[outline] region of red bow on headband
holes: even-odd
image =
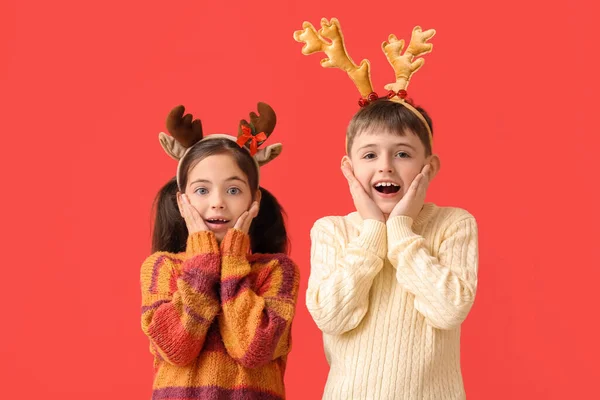
[[[252,129],[248,126],[243,125],[241,128],[242,133],[238,136],[237,143],[240,147],[244,147],[245,143],[249,140],[251,140],[250,147],[250,153],[253,157],[256,153],[258,148],[258,143],[267,140],[267,135],[263,132],[259,133],[255,135],[252,134]]]
[[[391,99],[396,96],[397,96],[401,99],[405,100],[409,104],[414,106],[412,99],[407,98],[407,94],[406,90],[402,89],[397,92],[393,90],[389,90],[387,94],[383,98]],[[372,92],[365,98],[360,97],[359,101],[359,105],[361,108],[364,107],[380,98],[378,94],[374,92]]]

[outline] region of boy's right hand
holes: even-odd
[[[380,221],[385,223],[385,218],[381,210],[369,196],[355,176],[349,162],[344,160],[341,169],[348,182],[351,194],[356,208],[363,220],[372,219]]]
[[[186,195],[178,192],[177,195],[177,202],[179,207],[180,215],[184,218],[188,230],[188,234],[192,235],[191,234],[202,231],[207,231],[209,230],[199,213],[191,204],[188,199]]]

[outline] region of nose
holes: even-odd
[[[225,208],[225,204],[223,196],[218,193],[214,193],[211,197],[210,202],[211,209],[223,209]]]
[[[379,159],[378,171],[381,173],[391,173],[393,172],[393,168],[392,161],[389,157],[385,156],[381,156]]]

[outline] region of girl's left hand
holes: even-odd
[[[237,229],[247,234],[249,230],[252,220],[257,216],[259,209],[258,201],[254,201],[251,206],[249,210],[244,212],[238,219],[233,229]]]

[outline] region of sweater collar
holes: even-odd
[[[430,219],[436,209],[436,205],[433,203],[425,203],[423,207],[417,217],[413,222],[413,226],[418,226],[423,224]],[[351,213],[347,216],[352,224],[356,226],[362,226],[363,220],[360,215],[357,211]]]

